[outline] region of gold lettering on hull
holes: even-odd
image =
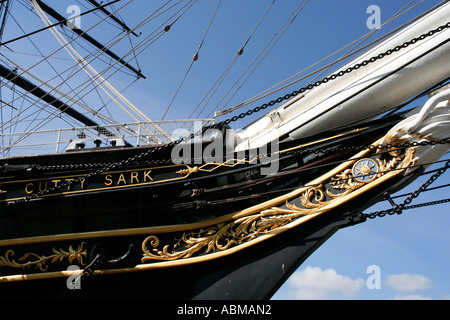
[[[117,188],[125,188],[134,186],[183,180],[194,174],[201,172],[209,173],[219,168],[226,167],[234,167],[240,164],[251,163],[246,160],[231,159],[223,163],[207,163],[200,167],[196,166],[192,168],[185,164],[147,168],[101,173],[100,178],[91,179],[88,184],[82,176],[63,176],[44,179],[38,179],[19,181],[20,185],[18,188],[22,194],[15,198],[6,199],[0,200],[2,202],[20,198],[24,195],[29,196],[51,190],[50,194],[44,194],[51,196],[71,193],[70,194],[89,191],[107,190]],[[5,183],[16,183],[15,181]]]
[[[135,186],[181,180],[186,179],[192,173],[196,173],[199,171],[196,166],[192,171],[188,165],[184,165],[167,166],[108,172],[102,173],[99,177],[95,177],[87,183],[83,175],[77,176],[61,176],[48,178],[16,181],[8,181],[0,184],[5,184],[10,186],[10,190],[16,193],[8,199],[1,199],[0,202],[8,201],[23,198],[21,197],[35,195],[42,193],[46,196],[52,196],[64,194],[72,194],[90,191],[106,190],[118,188],[125,188]],[[182,171],[189,171],[179,176]],[[0,195],[8,191],[0,191]],[[180,168],[186,168],[181,171]],[[38,195],[39,197],[44,195]]]
[[[57,187],[62,186],[60,185],[64,183],[68,183],[68,185],[66,186],[64,191],[71,191],[73,188],[72,181],[76,179],[72,178],[62,178],[60,179],[46,180],[30,182],[26,184],[24,189],[25,193],[29,195],[38,192],[42,192],[46,190],[50,187]],[[83,178],[78,184],[82,190],[84,189],[84,185],[85,181]]]
[[[60,177],[62,178],[57,178],[45,180],[31,181],[26,183],[24,187],[25,193],[29,195],[39,192],[42,192],[50,188],[56,188],[62,186],[61,191],[66,192],[77,190],[85,190],[85,180],[83,179],[77,182],[73,182],[77,178],[70,178]],[[151,175],[152,170],[146,168],[146,170],[126,172],[121,172],[106,174],[104,177],[103,184],[105,187],[116,186],[123,186],[130,185],[153,182],[154,181]]]
[[[113,186],[130,185],[150,182],[154,181],[150,174],[152,170],[145,170],[141,171],[137,171],[125,172],[113,174],[106,174],[104,178],[104,186]]]

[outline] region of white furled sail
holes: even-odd
[[[237,133],[236,150],[242,150],[250,148],[257,148],[271,141],[285,137],[289,139],[296,139],[314,135],[327,130],[336,128],[372,118],[396,106],[447,78],[450,73],[450,28],[437,32],[396,51],[385,57],[377,60],[321,85],[302,95],[296,96]],[[448,23],[450,15],[450,3],[447,3],[409,25],[380,44],[344,66],[341,70],[345,70],[355,65],[419,37]]]
[[[395,142],[406,141],[411,143],[418,142],[429,142],[435,140],[447,139],[450,131],[450,87],[432,96],[422,107],[412,111],[410,116],[392,128],[385,137],[382,144],[395,143]],[[415,151],[415,155],[416,165],[423,165],[427,168],[432,162],[441,158],[449,151],[450,147],[448,144],[437,144],[433,145],[422,146]]]

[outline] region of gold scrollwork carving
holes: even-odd
[[[87,250],[83,247],[86,243],[82,242],[75,251],[71,245],[67,251],[62,249],[56,250],[58,249],[53,248],[53,254],[48,256],[40,255],[33,253],[26,253],[23,255],[16,261],[13,257],[15,253],[12,249],[7,250],[4,257],[0,256],[0,267],[5,267],[20,268],[24,269],[29,268],[33,266],[37,269],[45,272],[48,268],[48,263],[54,263],[67,259],[70,264],[76,259],[80,265],[85,265],[84,259],[87,255]]]
[[[227,223],[222,223],[206,228],[195,231],[184,232],[179,239],[158,249],[160,245],[160,238],[155,235],[148,236],[142,243],[143,256],[141,262],[160,260],[167,261],[190,258],[195,254],[206,254],[219,251],[224,251],[232,247],[251,241],[261,235],[271,233],[287,225],[300,217],[311,215],[317,213],[319,209],[337,200],[370,183],[391,170],[403,169],[413,163],[414,149],[407,149],[403,154],[391,154],[392,157],[384,159],[378,158],[365,158],[355,161],[353,167],[348,167],[332,177],[330,181],[307,187],[299,195],[301,207],[287,201],[285,203],[285,208],[273,207],[235,220]]]
[[[156,249],[159,245],[160,241],[158,237],[154,235],[147,237],[142,244],[142,248],[144,255],[141,261],[145,262],[149,260],[167,260],[167,261],[190,257],[194,254],[204,249],[206,254],[215,251],[224,251],[232,246],[241,244],[250,241],[260,235],[277,229],[287,224],[297,217],[306,215],[308,210],[296,210],[294,206],[287,204],[289,209],[284,209],[275,207],[262,211],[258,214],[252,215],[238,219],[229,223],[222,223],[206,229],[201,229],[196,232],[184,232],[181,238],[172,246],[166,245],[160,250]],[[179,247],[183,247],[184,250],[176,251]]]
[[[229,159],[226,161],[222,163],[209,162],[202,165],[203,166],[196,167],[198,166],[192,167],[185,165],[186,167],[187,168],[176,171],[177,174],[185,175],[186,177],[190,175],[191,173],[206,172],[210,173],[220,168],[224,167],[228,167],[232,168],[240,164],[245,164],[243,163],[249,164],[255,161],[260,157],[256,157],[250,160],[242,159]]]

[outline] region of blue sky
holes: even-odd
[[[293,21],[290,15],[301,2],[296,0],[233,0],[223,0],[207,34],[198,59],[193,65],[174,99],[175,93],[191,63],[193,55],[197,50],[218,4],[218,0],[200,0],[165,34],[138,56],[139,65],[147,79],[141,79],[124,91],[126,97],[153,120],[160,120],[171,103],[165,119],[184,119],[196,108],[242,46],[269,7],[269,11],[228,74],[200,117],[206,117],[214,107],[233,107],[309,66],[370,31],[366,24],[371,15],[366,11],[371,4],[378,6],[382,23],[410,2],[395,0],[310,0]],[[450,262],[449,203],[406,211],[402,215],[378,218],[339,231],[308,258],[275,295],[272,299],[450,299],[450,276],[447,269]],[[228,91],[251,63],[277,33],[284,21],[292,21],[286,31],[251,75],[228,103]],[[137,1],[137,6],[126,6],[120,16],[132,27],[167,1]],[[143,36],[126,38],[112,49],[120,54],[129,50],[130,44],[137,45],[145,35],[154,30],[167,18],[167,14],[156,18],[138,30],[143,32]],[[435,5],[440,1],[412,1],[416,6],[390,25],[382,27],[377,33],[383,34]],[[55,41],[48,31],[31,37],[46,55],[52,53],[55,48]],[[367,268],[374,265],[380,270],[380,288],[370,290],[367,286]],[[91,8],[83,1],[53,1],[56,9],[67,17],[66,8],[72,4],[79,5],[82,12]],[[448,198],[448,188],[420,195],[414,203]],[[120,90],[125,89],[134,79],[132,75],[120,73],[109,81]],[[111,40],[117,33],[117,27],[111,25],[107,28],[89,31],[98,39]],[[306,82],[300,82],[239,111],[244,111],[301,87]],[[43,26],[38,19],[25,19],[20,27],[29,32]],[[22,64],[31,64],[39,58],[2,52]],[[30,48],[29,40],[21,40],[9,46],[18,52],[27,52]],[[5,31],[4,41],[22,33],[16,26]],[[40,64],[40,77],[52,77],[52,70],[46,65]],[[29,14],[20,2],[16,2],[17,19]],[[437,179],[437,186],[450,183],[449,172]],[[100,104],[99,98],[86,96],[86,100],[92,105]],[[81,29],[90,26],[88,16],[81,18]],[[386,204],[380,204],[366,210],[368,212],[386,208]],[[245,126],[254,116],[236,124],[235,129]],[[51,56],[67,58],[65,51],[60,51]],[[418,189],[420,181],[401,192]],[[93,64],[100,69],[107,65],[107,61]],[[55,66],[65,60],[52,59]],[[117,8],[128,1],[121,1],[112,8]],[[83,54],[83,46],[76,47]],[[8,22],[14,26],[14,20]]]
[[[406,211],[400,216],[391,216],[370,220],[362,224],[340,230],[315,252],[304,263],[279,290],[272,299],[450,299],[450,277],[447,270],[450,260],[450,238],[447,233],[450,220],[449,204]],[[366,22],[369,17],[367,11],[368,5],[379,5],[382,23],[410,1],[390,1],[322,0],[309,2],[232,101],[228,107],[247,99],[312,64],[368,32]],[[218,73],[202,71],[202,58],[211,59],[204,63],[218,66],[219,74],[227,65],[272,1],[243,1],[227,0],[221,6],[204,44],[199,54],[198,66],[195,64],[173,104],[169,114],[173,117],[180,117],[189,106],[196,105],[206,88],[217,79]],[[301,1],[276,1],[270,12],[274,16],[267,16],[267,25],[261,25],[262,33],[255,33],[246,48],[242,63],[236,66],[237,71],[230,78],[228,88],[251,60],[267,42],[288,15]],[[162,88],[156,99],[170,101],[174,89],[163,98],[163,86],[178,85],[198,45],[198,40],[191,43],[186,40],[186,48],[190,45],[191,49],[176,51],[168,54],[181,64],[180,68],[169,69],[170,77],[164,78],[168,83],[154,84]],[[379,289],[368,289],[366,282],[368,277],[367,268],[372,265],[379,266],[381,284]],[[439,1],[426,1],[400,18],[393,25],[398,25],[431,7]],[[421,195],[415,203],[448,197],[448,189],[442,189],[438,192]],[[450,183],[449,173],[438,179],[437,185]],[[366,210],[366,212],[387,208],[385,203]],[[218,1],[210,1],[209,18]],[[196,35],[198,39],[203,37],[204,23],[203,28]],[[380,32],[387,32],[392,26],[381,27]],[[414,190],[420,185],[415,183],[407,190]],[[230,10],[237,19],[230,21]],[[290,92],[289,88],[273,96]],[[317,280],[311,284],[303,278]],[[208,57],[209,50],[214,57]],[[179,55],[186,52],[186,58]]]
[[[450,298],[450,278],[448,274],[448,264],[450,260],[450,240],[448,236],[449,211],[450,207],[447,203],[437,206],[425,207],[404,211],[402,215],[388,216],[367,221],[361,224],[340,230],[315,251],[279,290],[272,299],[404,299],[429,299],[438,300]],[[419,203],[448,197],[448,191],[444,191],[420,195],[413,203]],[[376,273],[368,267],[374,265],[379,268],[380,288],[368,289],[367,280]],[[437,185],[450,183],[449,174],[447,173],[436,181]],[[390,207],[381,203],[366,210],[366,213]],[[309,277],[315,277],[316,281],[312,284],[305,281]],[[415,182],[407,190],[415,190],[419,185]]]

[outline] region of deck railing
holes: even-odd
[[[178,120],[146,122],[125,123],[101,126],[89,127],[80,127],[64,129],[44,130],[31,132],[9,133],[0,134],[0,157],[4,158],[9,157],[36,155],[48,154],[65,152],[69,149],[82,148],[104,147],[114,145],[119,146],[123,144],[135,146],[140,146],[148,144],[153,144],[166,143],[199,131],[202,126],[214,123],[214,119],[196,119],[194,120]]]

